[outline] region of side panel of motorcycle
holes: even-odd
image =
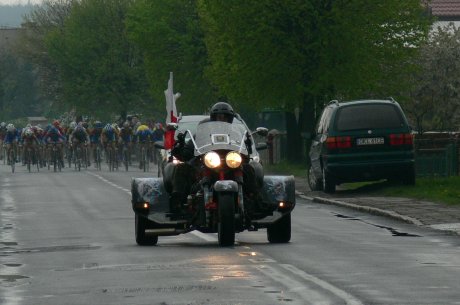
[[[294,176],[264,176],[264,183],[262,191],[262,196],[265,202],[270,203],[277,206],[279,202],[284,201],[288,202],[294,205],[295,203],[295,183]]]
[[[133,204],[141,202],[146,202],[150,203],[150,212],[165,212],[169,211],[169,195],[166,191],[162,178],[133,178],[131,183],[132,203]]]

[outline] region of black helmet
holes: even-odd
[[[213,122],[217,120],[217,115],[221,114],[225,115],[226,118],[228,123],[232,123],[235,115],[234,111],[231,105],[225,102],[219,102],[215,104],[211,107],[210,114],[210,118]]]

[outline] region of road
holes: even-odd
[[[16,305],[29,304],[216,304],[412,304],[460,304],[460,241],[458,236],[451,236],[388,219],[332,206],[327,206],[299,199],[293,215],[292,239],[290,244],[268,244],[265,231],[238,233],[236,246],[229,248],[218,248],[216,234],[190,233],[178,236],[160,237],[158,245],[153,247],[137,247],[134,238],[134,215],[130,205],[130,177],[149,176],[138,170],[113,172],[89,170],[79,172],[66,168],[58,174],[47,170],[29,173],[20,165],[13,175],[7,166],[0,164],[0,304]]]

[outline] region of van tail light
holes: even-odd
[[[351,141],[351,137],[349,136],[343,136],[341,137],[328,137],[326,140],[327,148],[330,149],[334,149],[351,148],[352,146]]]
[[[413,145],[413,135],[409,133],[405,133],[407,134],[390,134],[389,139],[390,137],[390,145],[396,146],[401,145]]]

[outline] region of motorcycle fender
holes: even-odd
[[[238,183],[232,180],[220,180],[214,183],[214,191],[217,192],[233,192],[237,193],[238,191]]]
[[[288,202],[294,206],[296,197],[295,194],[295,183],[294,176],[265,176],[263,185],[262,194],[264,201],[277,206],[282,201]]]
[[[131,183],[132,205],[134,211],[137,212],[139,211],[134,208],[137,203],[149,203],[149,210],[144,213],[164,213],[169,211],[169,195],[166,191],[162,178],[133,178]]]

